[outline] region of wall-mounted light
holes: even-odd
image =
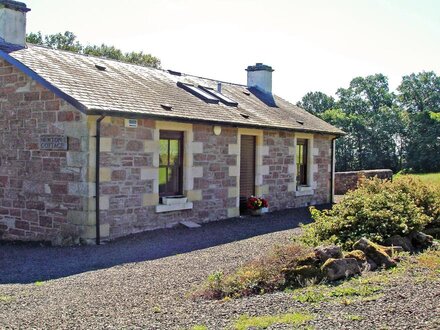
[[[213,131],[216,136],[220,135],[222,130],[221,127],[222,126],[214,126],[213,129]]]

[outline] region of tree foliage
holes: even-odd
[[[160,60],[152,55],[141,52],[130,52],[124,53],[119,49],[105,44],[97,45],[90,45],[84,46],[78,41],[76,35],[69,31],[43,36],[40,32],[34,33],[32,32],[27,35],[26,41],[33,44],[42,45],[55,49],[64,50],[84,54],[107,58],[129,63],[150,67],[154,67],[156,68],[160,67]]]
[[[352,80],[347,88],[339,88],[336,93],[337,100],[320,92],[309,92],[297,104],[328,122],[344,130],[348,134],[336,141],[336,167],[338,171],[384,168],[390,168],[394,171],[405,169],[421,172],[434,171],[440,171],[440,78],[433,72],[423,72],[403,77],[396,94],[389,90],[388,78],[382,74],[377,74],[364,77],[357,77]]]
[[[329,96],[322,92],[309,92],[300,100],[302,101],[297,102],[297,105],[303,108],[309,112],[315,115],[319,115],[323,113],[327,110],[333,108],[335,104],[335,99],[331,96]]]

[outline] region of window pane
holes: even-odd
[[[296,156],[297,180],[297,184],[302,185],[306,185],[307,183],[307,152],[308,140],[302,139],[298,139],[297,141]]]
[[[168,165],[168,140],[162,139],[164,140],[160,140],[160,150],[159,165]]]
[[[179,140],[169,140],[170,151],[169,164],[170,166],[174,165],[179,164],[179,160],[180,156],[179,153]]]
[[[182,170],[181,165],[182,149],[181,151],[183,136],[182,132],[172,131],[160,131],[160,145],[159,168],[159,192],[160,196],[167,196],[182,194]]]
[[[160,167],[159,170],[159,185],[165,185],[167,181],[167,168],[165,167]]]

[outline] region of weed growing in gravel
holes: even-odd
[[[345,315],[346,319],[353,321],[360,321],[364,319],[362,316],[356,315],[346,315],[346,317]]]
[[[419,265],[422,267],[426,268],[437,273],[440,272],[440,251],[432,250],[428,250],[421,254],[416,257]]]
[[[353,302],[353,298],[363,298],[372,296],[381,290],[381,288],[377,286],[371,286],[367,284],[361,284],[355,281],[349,281],[337,287],[326,284],[317,285],[302,289],[292,291],[294,300],[303,303],[319,303],[319,302],[335,300],[347,305],[351,304]]]
[[[354,287],[339,287],[329,292],[329,296],[334,297],[356,296],[363,296],[361,297],[369,296],[381,290],[379,287],[373,287],[365,285],[366,286]]]
[[[315,303],[320,302],[326,300],[326,296],[324,294],[317,290],[313,289],[306,289],[308,290],[304,290],[304,292],[294,295],[294,299],[299,302],[304,303]]]
[[[309,314],[297,313],[292,313],[273,315],[260,316],[252,317],[248,315],[241,315],[238,320],[234,323],[233,328],[237,330],[244,330],[252,328],[262,328],[264,329],[272,325],[279,324],[283,324],[292,325],[296,326],[301,325],[313,319],[313,316]]]
[[[39,287],[43,285],[45,283],[42,281],[37,281],[33,284],[38,287]]]
[[[208,330],[207,326],[203,325],[196,325],[192,327],[191,330]]]
[[[0,295],[0,303],[8,303],[12,301],[13,301],[14,297],[7,295]]]

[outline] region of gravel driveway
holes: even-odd
[[[274,244],[283,242],[298,232],[297,223],[310,221],[307,210],[301,209],[268,214],[261,218],[233,219],[205,225],[201,228],[193,230],[182,228],[150,232],[122,239],[105,245],[68,248],[56,248],[0,245],[0,329],[189,329],[196,324],[204,324],[210,329],[225,329],[241,314],[259,315],[285,313],[291,311],[309,311],[316,318],[307,325],[322,329],[433,329],[440,326],[439,316],[440,282],[432,284],[421,283],[417,286],[406,286],[389,288],[383,298],[375,301],[352,304],[348,306],[324,304],[318,306],[306,305],[294,301],[291,294],[283,292],[227,301],[193,301],[187,298],[188,293],[214,271],[231,269],[271,248]],[[363,320],[354,323],[343,316],[351,314],[364,315]]]

